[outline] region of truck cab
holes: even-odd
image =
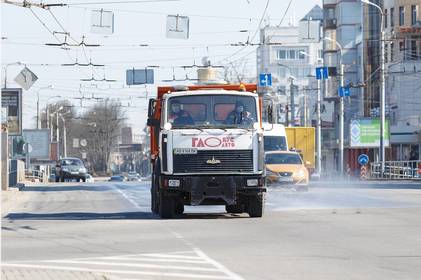
[[[180,90],[166,87],[158,88],[158,98],[150,100],[148,124],[151,132],[151,157],[153,168],[151,192],[151,207],[153,213],[159,213],[162,218],[169,218],[184,212],[184,205],[225,205],[228,213],[246,212],[253,217],[261,217],[263,213],[265,187],[264,170],[263,132],[261,124],[261,99],[256,93],[250,92],[256,89],[255,85],[209,85],[191,87]]]
[[[264,148],[265,152],[274,151],[287,151],[288,149],[288,140],[286,134],[285,126],[281,124],[263,123],[263,127],[264,131],[263,130],[264,140]]]

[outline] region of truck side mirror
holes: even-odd
[[[271,105],[268,105],[267,108],[267,118],[269,123],[273,123],[273,109]]]
[[[148,118],[151,118],[153,115],[155,107],[156,101],[155,99],[151,99],[149,100],[148,109]]]

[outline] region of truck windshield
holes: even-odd
[[[286,138],[283,136],[264,136],[264,150],[267,151],[286,151],[287,149],[286,142]]]
[[[234,127],[249,128],[253,127],[253,124],[258,121],[257,116],[257,111],[256,100],[253,96],[227,95],[216,94],[214,95],[205,95],[172,97],[168,100],[167,107],[167,122],[172,123],[173,128],[185,128],[189,127],[208,128],[230,128]]]

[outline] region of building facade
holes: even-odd
[[[419,159],[421,150],[420,144],[421,140],[421,59],[421,18],[420,14],[421,4],[421,0],[385,0],[384,7],[385,20],[384,25],[387,39],[385,48],[386,52],[387,86],[387,99],[389,107],[389,116],[391,123],[391,149],[388,149],[387,158],[391,160],[410,160]]]

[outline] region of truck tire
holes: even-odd
[[[161,191],[159,198],[160,198],[159,207],[159,214],[161,218],[166,219],[170,219],[174,217],[175,211],[175,202],[174,198],[166,195],[162,192]]]
[[[238,214],[243,213],[244,211],[244,205],[240,204],[235,204],[237,205],[226,205],[225,208],[227,213]]]
[[[175,205],[175,214],[180,215],[184,213],[184,206],[182,202],[178,201],[177,201]]]
[[[158,214],[159,212],[159,203],[158,198],[157,187],[153,180],[152,182],[151,189],[151,210],[153,214]]]
[[[159,202],[160,204],[159,197],[159,191],[158,193],[159,187],[160,165],[159,158],[154,167],[152,175],[151,186],[151,210],[153,214],[158,214],[160,209]]]
[[[255,218],[261,217],[263,216],[264,208],[264,197],[262,194],[258,194],[260,195],[257,195],[249,197],[248,206],[248,211],[247,211],[250,217]]]

